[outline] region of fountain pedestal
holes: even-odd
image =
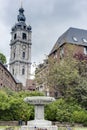
[[[58,130],[57,126],[53,125],[52,126],[52,122],[44,119],[44,105],[46,104],[50,104],[48,103],[52,102],[56,100],[52,97],[40,96],[36,96],[32,97],[26,97],[24,100],[25,102],[35,105],[35,119],[31,121],[28,121],[27,126],[23,126],[22,125],[21,130]]]

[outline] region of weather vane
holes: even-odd
[[[23,0],[20,0],[20,3],[22,9],[23,4]]]

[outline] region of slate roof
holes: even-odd
[[[87,30],[75,28],[70,27],[67,31],[60,36],[52,49],[49,55],[55,51],[61,46],[65,43],[75,44],[85,46],[87,46]]]

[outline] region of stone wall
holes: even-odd
[[[18,126],[19,124],[19,122],[17,121],[0,121],[0,126]]]
[[[23,120],[21,125],[19,121],[0,121],[0,126],[13,126],[26,125],[26,121],[25,123]],[[60,127],[73,126],[82,127],[82,124],[78,124],[74,123],[76,124],[71,124],[67,122],[65,123],[66,122],[59,123],[61,122],[52,122],[53,125],[58,125],[56,126]]]
[[[64,122],[61,123],[56,121],[57,122],[52,122],[53,125],[57,125],[59,127],[69,127],[73,126],[78,127],[82,127],[83,125],[78,123],[74,123]]]
[[[0,121],[0,126],[16,126],[25,125],[27,123],[23,121],[22,122],[18,121],[17,121]]]

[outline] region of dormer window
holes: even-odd
[[[27,37],[26,33],[23,33],[22,35],[22,39],[25,40],[27,39]]]
[[[78,41],[76,37],[72,37],[75,42],[77,42]]]
[[[82,39],[84,43],[87,43],[87,39],[84,38]]]

